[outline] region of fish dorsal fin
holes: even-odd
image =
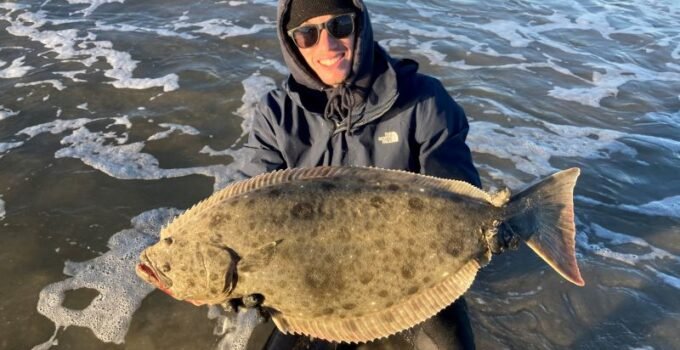
[[[416,175],[418,176],[415,182],[420,185],[428,186],[432,187],[481,201],[493,204],[497,207],[496,203],[488,193],[466,182],[458,180],[453,180],[424,175]]]
[[[402,181],[424,187],[435,188],[499,206],[488,193],[464,181],[452,180],[434,177],[401,170],[384,169],[372,167],[334,166],[321,166],[317,167],[285,169],[262,174],[251,178],[235,182],[201,202],[197,204],[174,221],[190,220],[196,213],[201,212],[206,208],[230,198],[245,194],[257,189],[300,180],[322,178],[331,178],[339,176],[349,175],[364,179],[368,181],[375,180],[376,175],[381,174],[388,177],[400,177]],[[162,238],[166,235],[162,233]]]
[[[299,180],[322,178],[330,178],[340,176],[349,175],[367,180],[375,180],[376,175],[382,175],[395,177],[403,177],[405,182],[414,183],[421,186],[435,188],[492,203],[493,199],[488,193],[464,181],[446,179],[400,170],[384,169],[372,167],[359,167],[322,166],[310,168],[296,168],[276,171],[259,175],[252,178],[234,183],[208,199],[218,201],[243,194],[261,188]]]
[[[254,190],[266,187],[290,182],[298,180],[320,178],[332,177],[345,174],[355,168],[346,167],[320,166],[322,167],[304,168],[298,168],[279,170],[258,175],[251,178],[234,182],[202,201],[194,205],[183,214],[176,218],[169,224],[165,227],[177,226],[181,226],[183,222],[191,220],[196,214],[202,212],[206,209],[227,199],[248,193]],[[162,238],[169,234],[164,229],[161,233]]]
[[[273,311],[272,319],[281,332],[299,334],[336,342],[359,343],[371,341],[389,336],[410,328],[432,317],[458,298],[470,288],[480,267],[479,263],[473,259],[467,263],[457,272],[440,283],[413,295],[407,299],[390,307],[374,313],[362,316],[342,319],[335,319],[331,317],[311,318],[298,318]]]

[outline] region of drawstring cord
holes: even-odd
[[[350,136],[352,132],[351,128],[352,124],[352,115],[355,102],[355,98],[350,88],[345,85],[343,85],[333,90],[328,100],[324,113],[324,117],[335,122],[338,126],[345,118],[347,121],[347,129]]]

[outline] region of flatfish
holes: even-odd
[[[583,285],[574,250],[573,190],[580,169],[574,168],[559,172],[512,196],[507,190],[492,195],[464,182],[436,178],[403,171],[358,167],[318,167],[276,171],[232,184],[185,212],[161,231],[159,242],[143,251],[136,271],[141,278],[176,298],[198,304],[221,304],[255,294],[262,298],[262,308],[270,313],[277,328],[284,333],[295,333],[335,342],[366,342],[389,336],[425,321],[460,297],[472,284],[478,270],[489,262],[492,256],[523,241],[561,275],[574,284]]]

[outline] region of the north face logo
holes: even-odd
[[[396,132],[392,131],[388,132],[386,132],[383,136],[378,138],[379,141],[383,144],[391,144],[399,142],[399,136]]]

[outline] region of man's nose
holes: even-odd
[[[341,46],[339,40],[334,37],[329,33],[327,29],[324,28],[320,33],[319,43],[318,41],[319,48],[328,50],[335,49]]]

